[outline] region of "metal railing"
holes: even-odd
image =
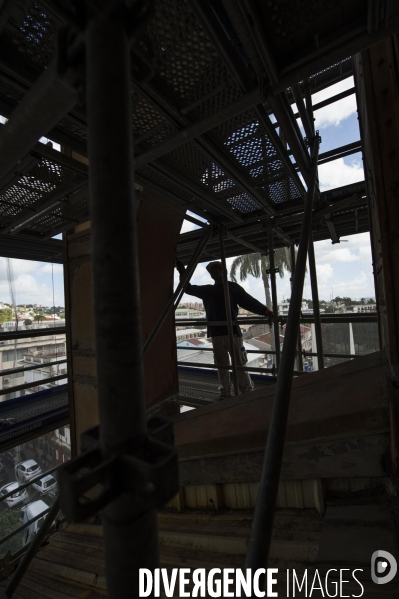
[[[65,335],[66,331],[66,326],[61,327],[51,327],[44,329],[21,330],[11,331],[4,333],[0,332],[0,344],[5,341],[17,341],[20,339],[26,339],[33,338]],[[4,395],[55,382],[66,378],[67,374],[65,373],[18,385],[11,385],[0,389],[0,397]],[[2,370],[0,372],[0,377],[4,377],[32,370],[39,370],[45,368],[50,368],[67,362],[66,358],[50,362],[38,363],[34,364],[28,363],[26,365],[14,368]],[[9,351],[14,351],[16,356],[18,348],[10,346]],[[48,358],[48,353],[40,354],[40,358],[44,359]],[[59,354],[66,354],[60,350]],[[55,354],[59,353],[55,350]]]
[[[44,519],[34,537],[30,542],[23,545],[20,550],[10,556],[10,563],[16,563],[20,560],[16,569],[4,590],[0,589],[0,598],[10,599],[11,598],[34,556],[50,530],[56,519],[60,525],[66,518],[57,518],[60,510],[59,505],[59,499],[57,495],[52,506],[33,517],[0,539],[0,547],[5,543],[26,529],[34,523],[44,517]],[[29,487],[36,482],[53,473],[61,468],[62,464],[42,472],[25,483],[21,484],[15,489],[1,496],[0,501],[3,501],[16,493]]]
[[[320,315],[320,320],[321,324],[334,324],[377,323],[377,313],[340,313],[336,314]],[[175,320],[176,327],[184,325],[189,325],[226,326],[228,321],[209,321],[205,319],[192,319],[190,320]],[[232,325],[259,324],[268,324],[270,328],[275,324],[271,319],[255,317],[242,317],[232,321]],[[240,370],[257,373],[269,373],[276,374],[279,368],[257,367],[248,365],[246,366],[237,366],[237,370]],[[323,357],[327,358],[346,359],[360,358],[363,354],[359,354],[340,352],[329,352],[323,351]],[[218,365],[200,362],[192,362],[184,360],[177,360],[178,366],[195,367],[209,369],[217,369]],[[193,352],[198,351],[213,352],[213,347],[180,347],[177,343],[177,350],[182,351]],[[264,348],[266,349],[246,350],[247,354],[277,355],[277,351],[272,349]],[[313,324],[316,319],[310,315],[300,315],[300,323]],[[320,353],[309,351],[302,349],[301,354],[302,358],[313,357],[319,357]],[[282,328],[287,323],[287,317],[283,315],[278,317],[278,326]],[[304,374],[309,374],[305,371],[294,370],[294,375],[298,376]],[[232,364],[225,367],[232,369]],[[250,343],[250,339],[242,341]],[[179,343],[184,342],[183,338]],[[296,355],[299,353],[297,348]]]

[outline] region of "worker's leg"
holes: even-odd
[[[220,384],[219,390],[221,395],[230,396],[230,387],[229,364],[229,355],[227,350],[226,337],[228,343],[228,336],[214,336],[212,340],[214,355],[214,361],[218,368],[218,373]],[[225,368],[221,368],[222,365]]]
[[[240,391],[243,392],[252,391],[254,386],[252,381],[247,371],[237,370],[238,378],[238,383]],[[246,366],[246,361],[244,357],[244,353],[242,349],[243,345],[243,338],[236,335],[234,335],[234,346],[237,366]]]

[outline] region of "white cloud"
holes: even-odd
[[[347,241],[343,241],[339,244],[332,245],[330,240],[319,241],[315,243],[315,248],[316,260],[318,264],[328,263],[332,264],[346,262],[353,262],[357,261],[371,268],[372,259],[371,254],[370,238],[368,233],[347,236]]]
[[[333,276],[334,272],[332,267],[329,263],[321,264],[316,263],[316,268],[318,284],[320,286],[327,285]]]
[[[31,261],[25,260],[11,260],[11,269],[14,279],[20,275],[28,273],[37,272],[41,269],[42,263],[38,262]],[[8,280],[7,269],[7,262],[6,258],[0,258],[0,280]]]
[[[14,279],[15,297],[17,304],[32,303],[41,304],[45,306],[53,306],[53,292],[52,288],[44,283],[40,285],[32,274],[22,274]],[[11,301],[7,279],[0,282],[0,296],[4,302],[9,303]],[[64,305],[63,289],[57,286],[54,290],[55,305]]]
[[[320,165],[318,170],[319,172],[320,190],[323,191],[362,181],[364,180],[364,172],[362,164],[358,162],[355,162],[349,165],[345,163],[343,158],[339,158],[339,159]]]
[[[320,109],[316,110],[314,114],[315,118],[315,125],[316,129],[320,129],[332,126],[336,127],[341,124],[341,122],[348,118],[353,114],[356,113],[357,108],[355,94],[347,97],[333,103]]]
[[[352,76],[347,78],[320,91],[313,94],[312,97],[312,103],[316,104],[349,89],[354,86],[354,81]]]
[[[353,299],[359,299],[362,297],[375,297],[372,274],[361,271],[356,277],[349,281],[335,280],[333,285],[331,285],[332,280],[328,285],[321,283],[319,285],[319,294],[320,298],[328,299],[333,287],[333,293],[334,297],[340,296],[341,297],[350,297]]]
[[[357,109],[355,93],[349,96],[315,111],[315,126],[319,129],[331,126],[336,126],[356,112]],[[350,77],[323,90],[312,95],[312,100],[313,104],[316,104],[340,93],[354,86],[353,77]]]
[[[318,260],[319,264],[326,263],[330,263],[331,261],[340,262],[353,262],[358,260],[358,256],[352,253],[350,249],[346,248],[333,248],[329,252],[325,254],[320,256]]]
[[[355,93],[349,96],[317,110],[314,113],[316,130],[332,126],[338,126],[346,119],[356,112],[357,108]],[[330,98],[354,86],[353,77],[350,77],[323,90],[312,95],[312,101],[313,105]],[[301,120],[299,117],[297,121],[303,133],[304,132]],[[297,105],[293,102],[292,107],[293,112],[297,113]]]

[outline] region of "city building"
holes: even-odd
[[[178,343],[184,340],[190,339],[194,339],[207,336],[206,335],[206,329],[200,329],[187,328],[183,329],[177,329],[176,332],[176,342]]]
[[[183,319],[187,319],[204,318],[205,316],[205,312],[195,308],[188,308],[178,307],[175,312],[175,316],[176,320]]]

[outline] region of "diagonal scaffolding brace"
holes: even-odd
[[[312,159],[307,200],[303,220],[293,284],[293,288],[288,316],[284,345],[277,380],[271,421],[268,433],[267,443],[257,501],[251,531],[245,567],[253,569],[264,568],[267,563],[271,540],[284,447],[294,369],[295,356],[307,257],[312,219],[312,209],[316,186],[317,170],[317,163],[320,139],[317,132],[312,141]]]
[[[211,236],[212,231],[210,227],[206,227],[204,232],[191,259],[189,264],[172,297],[169,301],[163,312],[144,345],[143,350],[143,356],[144,358],[153,342],[169,314],[172,308],[176,308],[179,303],[181,298],[184,293],[202,254]]]

